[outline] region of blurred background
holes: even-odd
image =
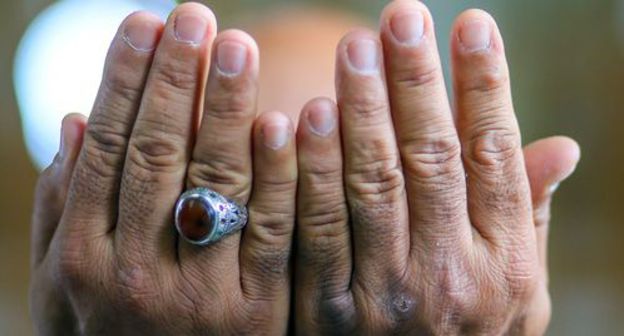
[[[559,189],[554,202],[550,246],[551,290],[553,298],[554,313],[549,335],[624,335],[624,224],[624,141],[621,136],[624,118],[624,0],[532,0],[482,1],[431,0],[427,2],[436,20],[440,48],[447,66],[448,35],[453,18],[465,8],[480,7],[496,16],[505,39],[511,69],[515,104],[525,143],[554,134],[563,134],[575,138],[582,146],[583,156],[576,174]],[[4,1],[0,2],[0,335],[28,335],[32,333],[28,312],[27,293],[29,278],[29,229],[34,185],[39,169],[53,153],[49,153],[57,144],[59,119],[54,114],[77,111],[87,114],[101,69],[96,68],[93,76],[81,77],[72,83],[51,72],[42,74],[33,70],[39,60],[56,57],[66,61],[78,46],[54,41],[33,39],[20,49],[20,62],[15,62],[19,43],[33,19],[54,2],[49,0]],[[258,38],[266,72],[279,57],[279,51],[263,49],[263,43],[271,40],[271,29],[258,28],[262,21],[271,25],[275,12],[284,6],[301,6],[329,9],[338,17],[345,14],[349,22],[362,22],[373,26],[386,1],[377,0],[307,1],[223,0],[205,2],[216,11],[222,29],[241,25]],[[96,20],[103,39],[113,33],[121,17],[135,7],[148,7],[165,15],[172,4],[164,0],[90,0],[86,1],[64,0],[79,5],[68,8],[54,32],[63,24],[95,24],[84,11],[84,5],[97,3],[112,10],[108,20]],[[73,66],[99,67],[107,44],[100,41],[86,61]],[[50,107],[49,113],[29,103],[47,103],[52,91],[56,97],[79,97]],[[333,51],[328,49],[328,60],[333,60]],[[331,76],[331,64],[327,64],[327,76]],[[317,94],[327,94],[328,87]],[[47,49],[36,49],[45,44]],[[60,105],[65,111],[56,111]]]

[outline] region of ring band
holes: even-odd
[[[196,188],[183,193],[180,197],[177,202],[175,210],[175,225],[178,232],[185,240],[194,245],[205,246],[212,244],[233,233],[240,231],[247,223],[248,215],[246,207],[241,205],[230,199],[214,191],[207,188]]]

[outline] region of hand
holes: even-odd
[[[483,11],[469,10],[458,18],[452,31],[453,80],[455,96],[455,118],[449,106],[430,13],[421,2],[405,0],[391,2],[381,16],[381,42],[376,34],[362,29],[346,35],[337,50],[337,108],[330,100],[314,100],[305,107],[298,130],[299,181],[295,289],[295,329],[302,334],[413,334],[421,335],[488,334],[543,334],[550,318],[546,260],[546,232],[551,185],[570,175],[578,158],[578,147],[566,138],[554,138],[530,145],[523,155],[519,130],[513,111],[509,79],[502,40],[493,19]],[[532,177],[533,201],[527,173]]]
[[[38,186],[33,225],[33,278],[31,288],[32,314],[38,334],[121,334],[144,335],[171,334],[285,334],[288,320],[290,283],[289,260],[294,217],[297,170],[293,130],[288,118],[278,113],[263,114],[254,124],[258,73],[258,50],[252,39],[241,31],[226,31],[217,35],[214,15],[198,3],[178,6],[165,25],[157,18],[145,13],[133,14],[122,24],[109,52],[101,88],[82,140],[85,121],[74,114],[64,119],[63,146],[54,164],[43,173]],[[248,206],[250,219],[244,233],[235,234],[210,247],[195,247],[177,238],[174,232],[172,209],[184,188],[209,187]],[[206,64],[210,75],[205,78]]]

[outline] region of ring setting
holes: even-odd
[[[210,245],[219,241],[226,236],[239,231],[247,224],[248,214],[246,207],[241,205],[230,199],[208,188],[195,188],[182,194],[178,200],[175,209],[175,225],[178,232],[185,240],[194,245],[203,246]]]

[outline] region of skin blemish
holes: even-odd
[[[408,320],[414,318],[415,311],[417,304],[416,299],[411,296],[404,293],[400,293],[393,298],[391,303],[392,313],[393,317],[398,321]]]

